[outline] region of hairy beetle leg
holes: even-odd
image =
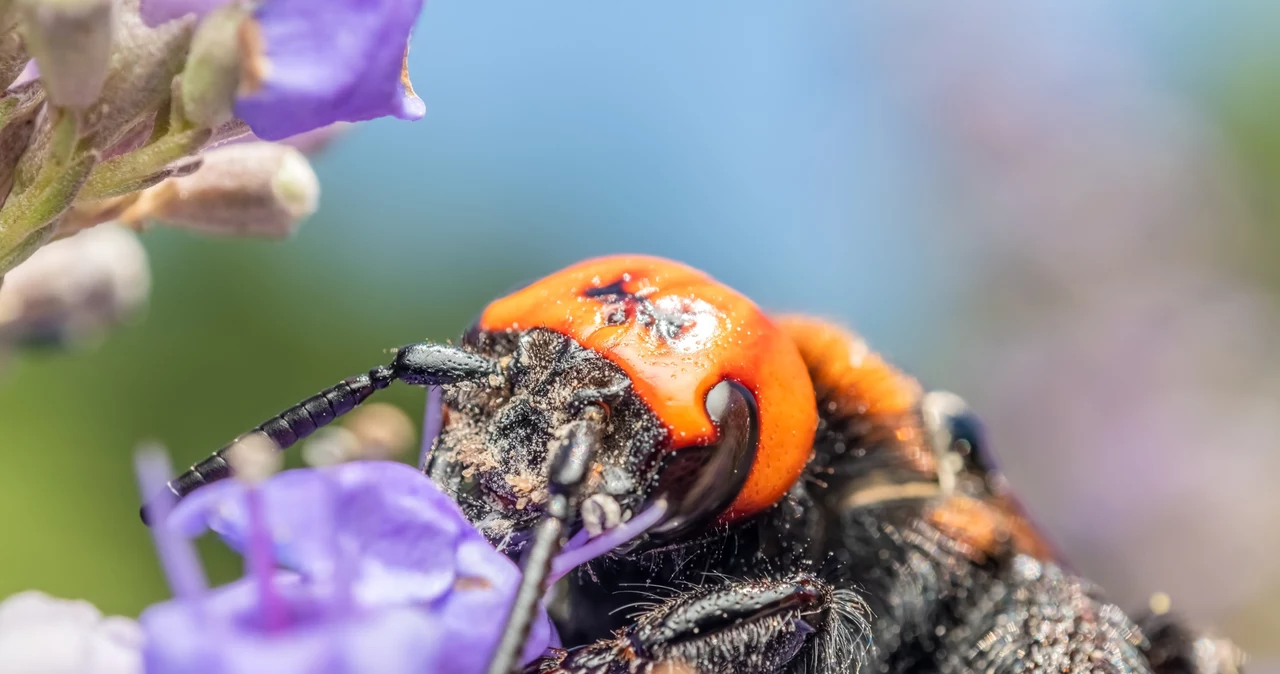
[[[549,660],[530,670],[550,674],[659,674],[665,672],[730,672],[749,674],[776,672],[803,662],[838,668],[813,671],[853,671],[866,646],[865,609],[860,599],[848,591],[834,590],[825,582],[806,573],[783,579],[739,579],[682,593],[645,612],[630,626],[609,639],[564,653],[558,662]]]

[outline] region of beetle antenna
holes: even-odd
[[[564,425],[551,449],[548,483],[548,503],[543,516],[535,528],[531,545],[522,565],[522,577],[498,646],[490,662],[488,674],[510,674],[518,669],[521,655],[535,616],[538,603],[543,596],[553,560],[563,547],[604,426],[605,412],[597,405],[587,405],[579,419]]]
[[[375,391],[385,388],[396,380],[415,385],[434,386],[484,378],[499,371],[495,361],[454,346],[422,342],[400,348],[391,364],[374,367],[367,373],[348,378],[285,410],[193,466],[168,484],[167,489],[180,499],[202,485],[223,479],[231,475],[231,468],[225,457],[228,450],[246,437],[256,435],[266,439],[282,451],[360,405]],[[140,513],[144,522],[151,523],[148,515],[149,507],[144,505]]]

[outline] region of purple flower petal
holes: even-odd
[[[436,663],[440,671],[484,671],[500,637],[521,577],[520,571],[508,558],[497,553],[480,535],[462,542],[458,550],[459,574],[452,592],[432,607],[432,612],[438,619],[435,636],[449,643],[468,644],[447,654],[448,661]],[[525,663],[542,654],[551,645],[558,642],[553,626],[544,609],[540,607],[522,656]]]
[[[230,0],[141,0],[139,11],[147,27],[154,27],[160,24],[192,14],[202,17],[218,7],[227,3]]]
[[[275,553],[280,563],[310,576],[326,578],[337,572],[337,549],[356,562],[356,600],[371,603],[430,601],[444,594],[453,585],[455,570],[454,549],[462,528],[471,528],[455,504],[418,471],[398,462],[369,461],[348,463],[328,469],[286,471],[260,485]],[[244,553],[251,528],[241,483],[226,481],[198,490],[178,505],[166,526],[189,537],[209,528],[220,534],[229,545]]]
[[[32,58],[26,65],[14,82],[9,85],[9,89],[11,90],[39,78],[40,74],[36,61]]]
[[[149,607],[139,619],[148,636],[145,652],[146,670],[174,674],[235,674],[255,672],[291,673],[326,672],[335,674],[375,671],[390,674],[422,674],[438,671],[460,671],[431,669],[432,664],[448,658],[443,653],[456,645],[432,638],[436,620],[430,613],[410,607],[390,607],[333,615],[328,609],[325,588],[306,582],[296,574],[280,573],[272,581],[287,611],[289,621],[286,629],[268,630],[261,623],[255,580],[247,579],[216,589],[204,598],[197,612],[189,602],[173,601]]]
[[[264,511],[252,519],[246,507],[246,486],[231,480],[201,488],[184,500],[163,523],[163,534],[190,537],[211,527],[241,551],[253,535],[267,534],[277,558],[302,573],[272,571],[257,566],[250,578],[208,592],[197,600],[177,600],[149,608],[141,620],[153,644],[146,661],[155,671],[228,674],[255,671],[483,672],[499,639],[520,580],[520,570],[467,523],[457,506],[420,472],[399,462],[371,461],[280,473],[252,487]],[[540,609],[523,655],[529,662],[559,642],[545,610]]]
[[[239,97],[234,111],[264,140],[278,140],[339,121],[362,121],[390,115],[403,119],[420,119],[425,113],[425,107],[408,86],[405,64],[408,35],[422,7],[422,0],[273,0],[262,5],[255,13],[260,53],[245,54],[250,70],[259,74],[261,82],[241,82],[251,90]]]

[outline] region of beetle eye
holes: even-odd
[[[748,477],[755,457],[758,441],[758,410],[752,393],[739,383],[726,380],[716,385],[706,396],[707,412],[720,431],[717,444],[676,450],[667,457],[659,473],[656,492],[668,499],[668,513],[664,523],[654,529],[654,538],[673,539],[704,526],[725,510],[735,499]]]

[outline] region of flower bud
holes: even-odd
[[[240,58],[239,51],[240,31],[250,12],[240,3],[230,3],[209,14],[200,24],[193,38],[181,82],[181,93],[183,105],[188,118],[204,126],[215,127],[231,120],[235,95],[240,81]]]
[[[305,464],[312,467],[322,467],[336,465],[359,458],[359,439],[349,429],[331,426],[319,429],[303,443],[301,454]]]
[[[226,452],[226,459],[238,478],[249,484],[259,484],[280,471],[283,466],[284,457],[277,446],[266,435],[259,433],[251,433],[237,440]]]
[[[387,403],[370,403],[355,410],[348,415],[343,424],[344,428],[352,433],[357,442],[359,460],[391,460],[404,454],[413,443],[416,435],[414,425],[406,413],[398,407]]]
[[[194,18],[176,20],[154,28],[146,27],[137,13],[137,0],[118,0],[120,4],[109,68],[100,98],[88,108],[85,114],[83,131],[94,148],[104,149],[112,146],[146,117],[152,114],[171,94],[171,86],[184,64],[194,25]]]
[[[50,101],[55,105],[83,110],[98,98],[107,76],[113,39],[115,0],[21,0],[21,21],[27,47],[36,61]]]
[[[170,179],[146,191],[126,217],[130,220],[154,219],[179,227],[212,234],[283,238],[293,233],[301,221],[315,211],[319,194],[318,179],[303,155],[296,149],[276,144],[259,142],[228,145],[203,153],[204,165],[189,176]]]
[[[150,276],[146,253],[133,231],[111,225],[102,225],[43,247],[7,274],[0,289],[0,342],[16,343],[49,342],[67,344],[91,337],[135,314],[144,304],[149,294]]]
[[[371,403],[357,408],[344,417],[342,426],[329,426],[318,430],[308,438],[302,449],[303,460],[310,466],[319,467],[360,460],[393,460],[404,454],[414,441],[416,435],[414,425],[408,416],[399,407],[386,403]]]

